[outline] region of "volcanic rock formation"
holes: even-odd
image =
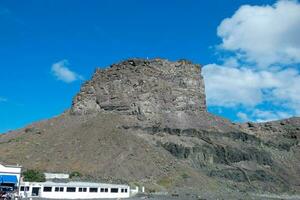
[[[83,114],[97,112],[101,110],[116,111],[121,114],[136,115],[141,118],[152,120],[155,115],[164,115],[170,113],[177,115],[185,111],[196,112],[206,111],[204,84],[200,71],[200,66],[186,61],[171,62],[164,60],[142,60],[134,59],[113,65],[109,68],[104,70],[97,69],[91,81],[85,83],[80,92],[74,99],[72,109],[72,113],[79,114]]]

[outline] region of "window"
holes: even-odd
[[[87,192],[87,188],[79,188],[79,192]]]
[[[43,190],[45,192],[52,192],[52,187],[44,187]]]
[[[118,188],[111,188],[111,193],[118,193]]]
[[[98,188],[89,188],[89,192],[98,192]]]
[[[101,187],[100,192],[108,192],[108,188],[102,188]]]
[[[121,189],[121,193],[127,193],[127,189],[123,188]]]
[[[21,186],[20,189],[20,191],[29,191],[29,186],[24,187],[26,186]]]
[[[76,190],[76,188],[74,187],[67,187],[67,192],[75,192]]]
[[[55,192],[63,192],[64,191],[64,187],[55,187]]]

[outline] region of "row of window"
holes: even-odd
[[[66,192],[76,192],[76,187],[67,187],[66,190]],[[64,192],[64,187],[55,187],[54,190],[56,192]],[[43,189],[44,192],[52,192],[52,187],[46,187],[46,185]],[[89,192],[92,193],[96,193],[98,192],[98,188],[89,188]],[[110,188],[110,192],[113,193],[117,193],[119,192],[119,188]],[[20,187],[20,191],[29,191],[29,187],[27,185],[26,187],[22,186]],[[78,192],[87,192],[87,188],[81,187],[79,187],[78,190]],[[99,192],[100,191],[102,193],[108,193],[108,188],[100,188]],[[121,188],[120,191],[122,193],[127,193],[128,191],[129,190],[125,188]]]
[[[20,189],[20,191],[29,191],[29,186],[23,187],[25,186],[21,186]]]
[[[89,192],[92,193],[97,193],[98,191],[102,193],[108,193],[109,191],[109,189],[107,188],[89,188]],[[76,187],[67,187],[66,190],[66,192],[76,192]],[[64,187],[55,187],[54,191],[57,192],[64,192]],[[117,193],[119,192],[119,188],[110,188],[110,192],[113,193]],[[52,192],[52,187],[44,187],[43,191],[46,192]],[[87,192],[87,188],[79,187],[78,190],[78,192]],[[120,191],[122,193],[126,193],[129,191],[125,188],[121,188]]]

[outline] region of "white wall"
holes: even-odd
[[[120,191],[117,193],[110,193],[110,188],[108,193],[100,192],[99,193],[99,188],[97,193],[93,193],[89,192],[89,188],[87,188],[87,192],[78,192],[78,188],[76,188],[76,192],[66,192],[66,188],[64,188],[64,192],[53,192],[54,191],[54,187],[52,192],[42,192],[41,193],[41,197],[44,198],[51,198],[58,199],[56,198],[62,199],[60,198],[67,199],[75,199],[96,198],[128,198],[129,196],[129,189],[127,190],[128,192],[126,193],[121,193]]]
[[[129,198],[130,196],[130,188],[129,186],[125,187],[124,186],[120,187],[118,187],[119,189],[118,193],[112,193],[110,192],[110,188],[108,188],[108,192],[100,192],[101,185],[99,188],[98,186],[98,192],[96,193],[89,192],[89,187],[84,187],[87,188],[87,192],[79,192],[78,188],[82,186],[73,186],[76,187],[76,192],[66,192],[66,188],[68,187],[72,187],[72,185],[68,186],[60,186],[58,183],[57,187],[64,187],[64,192],[55,192],[55,187],[57,186],[51,186],[52,188],[52,192],[44,192],[43,190],[44,186],[46,187],[50,186],[45,183],[35,183],[25,182],[20,185],[22,186],[29,186],[30,188],[28,192],[27,190],[27,195],[25,195],[25,193],[21,191],[19,192],[20,196],[25,197],[31,197],[33,187],[40,187],[40,190],[39,197],[53,199],[86,199],[107,198]],[[127,192],[121,193],[121,188],[126,189],[127,189]],[[113,184],[112,187],[114,188]],[[107,186],[103,186],[106,187],[107,189]]]
[[[69,174],[57,173],[43,173],[45,174],[45,178],[48,179],[68,179],[69,178]]]
[[[2,165],[0,163],[0,175],[15,175],[17,177],[18,181],[18,183],[20,182],[21,170],[21,166],[12,166],[6,165],[8,166]]]

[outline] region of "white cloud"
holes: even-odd
[[[203,74],[205,82],[207,100],[210,105],[228,107],[234,107],[239,105],[250,106],[255,106],[263,101],[263,93],[262,89],[266,89],[271,88],[279,84],[274,78],[272,74],[266,71],[257,72],[253,70],[246,68],[239,68],[223,66],[215,64],[210,64],[203,67]]]
[[[222,41],[219,47],[231,56],[226,57],[221,60],[221,64],[209,64],[204,66],[202,71],[205,81],[208,106],[231,109],[240,121],[255,121],[259,122],[284,118],[296,115],[300,115],[300,75],[299,71],[300,57],[300,5],[298,1],[286,0],[281,0],[273,5],[257,6],[243,5],[229,18],[224,19],[219,26],[217,32]]]
[[[7,102],[8,101],[7,98],[3,97],[0,96],[0,102]]]
[[[240,65],[237,58],[233,57],[230,57],[223,60],[224,63],[222,64],[225,66],[234,67],[238,67]]]
[[[238,118],[243,122],[245,122],[250,121],[247,114],[242,112],[238,112],[237,115]]]
[[[237,116],[241,122],[253,121],[258,122],[264,122],[277,120],[291,117],[292,116],[290,113],[279,111],[274,110],[270,110],[254,109],[255,110],[251,110],[246,113],[247,112],[239,112],[238,111]]]
[[[251,116],[252,114],[251,118],[257,122],[261,122],[272,121],[287,118],[291,117],[291,115],[290,114],[286,112],[276,111],[272,111],[256,109],[252,112]]]
[[[238,68],[225,66],[214,64],[210,64],[203,67],[203,74],[206,86],[206,92],[208,105],[212,106],[231,107],[243,106],[246,107],[254,107],[265,102],[269,102],[275,105],[278,105],[291,110],[296,114],[300,115],[300,75],[298,71],[292,68],[273,70],[272,69],[266,70],[258,70],[246,68]]]
[[[218,28],[217,33],[222,39],[221,47],[226,50],[234,51],[238,55],[245,61],[255,62],[260,66],[266,66],[274,64],[281,64],[300,63],[300,4],[296,1],[281,0],[271,6],[256,6],[244,5],[239,8],[232,17],[224,19]]]
[[[59,80],[63,81],[67,83],[69,83],[73,82],[77,80],[82,80],[83,78],[82,76],[72,71],[67,67],[69,64],[70,63],[66,60],[63,60],[53,64],[51,68],[51,70],[54,76]]]

